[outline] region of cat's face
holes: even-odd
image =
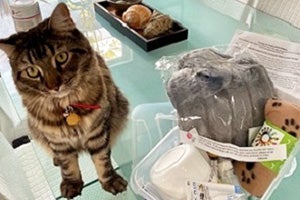
[[[23,32],[13,35],[6,39],[0,40],[0,48],[6,52],[9,58],[12,69],[14,80],[18,89],[23,92],[28,92],[46,95],[66,96],[72,89],[77,88],[82,76],[87,71],[91,65],[91,60],[93,60],[93,52],[87,40],[76,28],[71,18],[67,7],[63,4],[59,4],[55,9],[50,17],[34,28],[27,32]]]

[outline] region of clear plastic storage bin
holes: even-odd
[[[160,141],[168,131],[174,127],[176,123],[173,112],[174,110],[170,102],[158,102],[156,103],[149,103],[141,104],[135,107],[133,111],[131,116],[133,123],[132,148],[132,155],[133,167]]]
[[[180,144],[180,135],[179,128],[176,126],[167,133],[163,137],[152,149],[133,169],[130,182],[130,186],[137,195],[139,195],[148,200],[164,200],[159,194],[155,187],[151,182],[150,177],[150,171],[155,162],[160,158],[160,156],[170,149]],[[286,161],[284,165],[280,171],[277,177],[273,181],[266,192],[260,199],[263,200],[273,200],[271,197],[272,193],[276,190],[284,178],[288,178],[293,175],[297,165],[296,155],[299,150],[300,146],[298,141],[298,143]],[[150,121],[143,120],[143,125],[147,128],[147,124],[155,123],[149,118],[147,119]],[[249,199],[259,199],[254,197],[249,197]],[[147,112],[143,115],[147,116]],[[155,111],[158,111],[157,107]],[[150,132],[146,133],[150,135]],[[158,134],[157,132],[153,134]],[[143,118],[145,119],[148,117]]]
[[[151,168],[159,157],[165,152],[169,149],[170,149],[178,145],[179,145],[180,141],[179,132],[179,128],[176,126],[168,132],[160,142],[139,162],[133,170],[130,183],[132,188],[135,193],[143,197],[148,200],[162,200],[162,199],[152,184],[150,180],[150,172]]]

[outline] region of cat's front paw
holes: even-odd
[[[82,180],[65,180],[67,179],[63,180],[60,186],[61,192],[62,197],[64,197],[68,199],[71,199],[79,195],[81,195],[82,187],[83,189],[83,184],[84,184]]]
[[[126,191],[128,182],[121,177],[121,176],[116,173],[115,173],[111,179],[109,181],[102,183],[102,188],[107,191],[115,195],[124,191]]]

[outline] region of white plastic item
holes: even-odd
[[[150,170],[154,163],[159,159],[161,155],[167,151],[167,150],[179,145],[180,142],[179,131],[178,127],[176,126],[165,135],[163,139],[158,142],[157,144],[133,169],[132,175],[131,176],[130,185],[135,194],[137,194],[148,200],[164,200],[158,192],[156,188],[150,180]]]
[[[207,161],[200,152],[200,151],[190,144],[182,144],[171,149],[164,153],[155,163],[152,168],[150,172],[150,178],[152,182],[164,200],[186,200],[185,185],[185,181],[188,179],[194,179],[196,178],[201,181],[208,182],[211,170],[210,166]]]
[[[40,22],[42,21],[42,18],[40,10],[39,3],[37,0],[25,0],[19,1],[15,0],[11,0],[10,3],[10,7],[15,26],[16,31],[18,32],[22,31],[26,31],[35,26]]]

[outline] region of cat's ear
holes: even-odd
[[[70,15],[70,13],[65,3],[59,3],[56,7],[52,13],[49,20],[48,27],[57,31],[70,31],[76,28],[74,23]]]
[[[11,43],[9,39],[0,39],[0,49],[4,51],[6,53],[9,58],[11,54],[14,50],[15,48],[15,45]]]

